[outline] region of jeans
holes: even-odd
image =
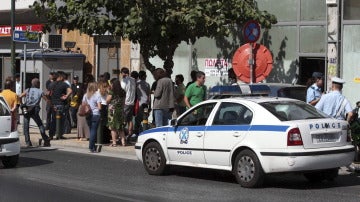
[[[71,121],[72,121],[71,126],[72,128],[76,128],[77,126],[77,117],[78,107],[70,107],[70,111]]]
[[[154,112],[155,122],[156,127],[159,127],[168,125],[168,121],[171,119],[172,111],[171,113],[170,109],[154,109],[153,114]]]
[[[99,123],[100,119],[100,115],[91,115],[88,120],[88,123],[90,130],[89,147],[90,151],[96,151],[95,144],[97,136],[97,130]]]
[[[71,125],[70,110],[70,106],[68,105],[64,105],[64,112],[63,110],[64,115],[65,115],[63,124],[64,128],[64,134],[68,134],[71,133]]]
[[[51,119],[49,131],[49,135],[51,138],[55,135],[56,129],[56,114],[58,110],[60,115],[61,115],[60,126],[60,131],[58,131],[59,133],[57,137],[62,137],[64,133],[64,124],[65,114],[63,108],[64,110],[64,106],[62,105],[56,105],[52,107],[51,108]]]
[[[30,137],[29,132],[29,126],[30,118],[32,118],[35,122],[39,128],[42,139],[45,141],[49,140],[49,138],[46,134],[45,132],[45,128],[39,115],[40,107],[35,107],[33,110],[24,115],[24,121],[23,130],[25,138],[25,141],[27,145],[31,145]]]

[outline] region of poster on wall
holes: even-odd
[[[231,62],[229,59],[219,58],[205,58],[204,63],[204,72],[206,76],[213,76],[217,77],[226,76],[228,75],[228,69],[232,68],[231,67]]]

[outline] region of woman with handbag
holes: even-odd
[[[92,82],[88,84],[88,85],[86,94],[83,96],[82,103],[80,107],[81,108],[84,106],[88,105],[87,108],[86,116],[87,120],[90,130],[89,149],[91,153],[96,152],[96,150],[95,143],[97,135],[97,130],[99,123],[100,119],[101,99],[99,92],[97,92],[98,88],[97,84],[96,82]],[[80,108],[79,111],[81,111]]]

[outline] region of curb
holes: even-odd
[[[42,147],[39,143],[43,142],[38,128],[37,126],[30,126],[29,132],[30,134],[30,139],[32,143],[33,147],[28,148],[22,147],[26,145],[25,143],[25,137],[23,134],[23,125],[18,125],[18,130],[21,147],[21,151],[24,152],[32,150],[45,150],[43,151],[52,150],[59,150],[75,152],[82,153],[89,153],[88,145],[88,141],[79,141],[77,138],[77,129],[73,128],[69,134],[63,134],[66,139],[56,140],[50,140],[51,147]],[[101,148],[101,152],[95,153],[90,154],[95,155],[116,157],[120,157],[130,159],[136,159],[135,149],[133,145],[125,146],[119,146],[115,147],[107,146],[110,144],[103,144]],[[48,134],[48,131],[45,132]]]

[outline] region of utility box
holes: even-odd
[[[85,55],[78,53],[64,52],[58,51],[60,52],[28,51],[25,57],[23,53],[18,56],[21,58],[20,65],[20,77],[22,85],[22,92],[27,88],[31,87],[31,80],[34,78],[38,78],[40,81],[40,89],[46,92],[46,82],[49,78],[50,72],[62,71],[68,74],[68,79],[71,84],[72,82],[74,74],[79,76],[79,81],[83,83],[83,70]],[[40,116],[44,123],[46,120],[46,102],[42,101],[41,106]]]

